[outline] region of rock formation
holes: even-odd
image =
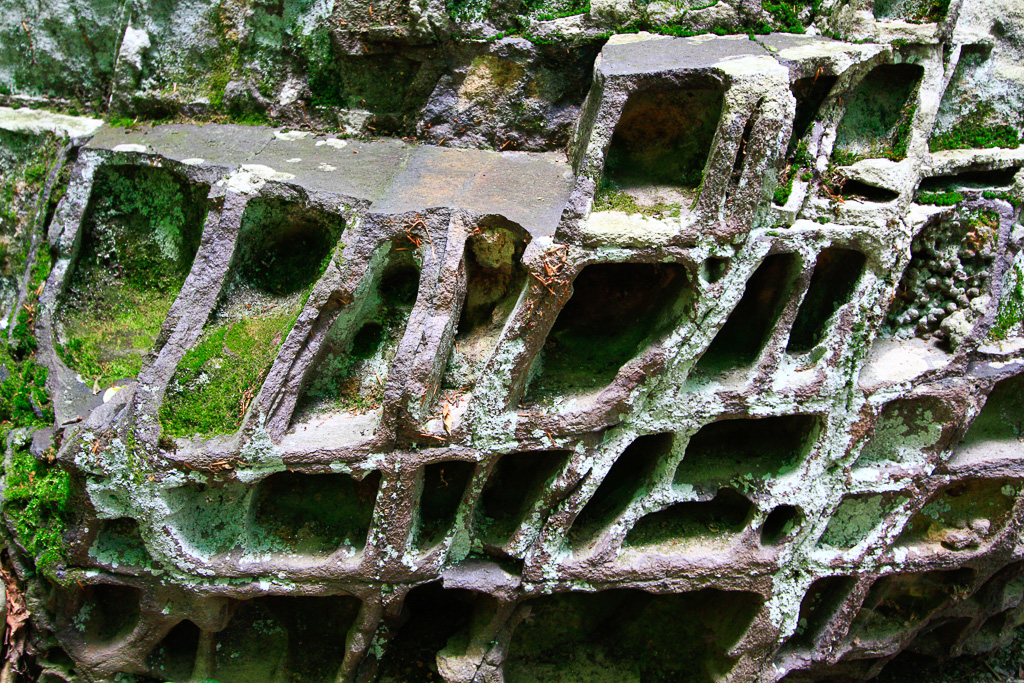
[[[1024,621],[1024,228],[1019,221],[1024,192],[1024,4],[1015,0],[677,0],[640,3],[612,0],[346,2],[28,3],[0,0],[0,222],[1,292],[6,340],[0,373],[9,657],[31,681],[391,681],[683,681],[785,683],[868,680],[904,651],[937,657],[995,649]]]

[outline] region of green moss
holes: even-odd
[[[590,10],[590,0],[526,0],[522,8],[528,11],[531,18],[541,22],[580,14],[587,14]]]
[[[34,333],[34,316],[28,309],[24,308],[17,313],[15,320],[15,324],[11,330],[10,337],[13,351],[20,356],[32,353],[37,349],[37,344]]]
[[[982,244],[997,237],[995,232],[999,225],[1000,221],[1000,217],[998,213],[990,210],[981,210],[979,211],[965,211],[960,216],[964,225],[969,231],[973,231],[976,235],[975,239],[980,240]]]
[[[998,340],[1005,339],[1010,332],[1018,328],[1024,319],[1024,273],[1019,265],[1015,265],[1013,269],[1007,276],[1002,299],[999,306],[995,321],[990,331],[990,338]]]
[[[658,25],[650,27],[650,31],[654,33],[676,37],[691,37],[699,34],[700,32],[677,25],[667,24],[669,25]]]
[[[983,193],[983,198],[991,200],[997,199],[1005,201],[1011,204],[1015,209],[1020,207],[1020,200],[1010,192],[985,190]]]
[[[613,210],[628,213],[641,213],[641,209],[633,196],[608,184],[602,183],[594,197],[594,211],[606,211]]]
[[[15,447],[12,451],[11,468],[6,472],[3,511],[23,547],[35,558],[40,571],[54,579],[54,569],[66,559],[66,545],[63,536],[69,520],[70,476],[56,467],[38,462],[23,449]],[[22,361],[11,355],[5,347],[0,346],[0,365],[7,375],[0,384],[0,437],[5,443],[12,429],[43,427],[54,423],[53,407],[46,389],[47,369],[35,363],[32,355]],[[24,325],[18,336],[18,343],[12,350],[35,348],[36,344],[30,325]]]
[[[865,156],[844,150],[835,150],[831,158],[832,165],[839,166],[846,166],[851,165],[864,158]]]
[[[34,333],[35,306],[42,289],[43,284],[48,276],[52,266],[51,257],[48,245],[44,243],[38,247],[29,282],[27,301],[17,315],[10,333],[11,349],[20,359],[36,350],[37,344]]]
[[[38,247],[29,285],[30,290],[34,292],[40,288],[48,277],[52,268],[52,257],[48,245],[44,244]]]
[[[916,203],[942,206],[953,206],[964,200],[963,194],[953,191],[947,191],[943,192],[921,192],[916,195]]]
[[[951,0],[879,0],[874,4],[874,16],[878,19],[902,19],[916,23],[928,22],[933,23],[942,21],[946,18]]]
[[[298,309],[281,314],[221,324],[205,332],[199,343],[186,354],[180,363],[171,382],[160,410],[160,419],[165,435],[175,436],[226,434],[238,429],[249,404],[258,391],[264,377],[275,357],[278,348],[294,322]]]
[[[762,0],[762,8],[770,14],[774,21],[774,30],[782,32],[801,34],[805,32],[805,28],[798,15],[809,7],[811,11],[810,17],[812,21],[818,10],[821,0]]]
[[[913,129],[913,122],[917,107],[916,97],[912,95],[910,101],[904,106],[899,115],[898,122],[892,137],[892,149],[884,154],[885,157],[897,161],[901,161],[906,158],[908,145]]]
[[[33,427],[44,426],[53,422],[52,404],[46,391],[47,370],[32,360],[19,362],[4,351],[0,353],[0,364],[8,371],[8,376],[0,385],[0,436],[6,436],[6,431],[13,427]]]
[[[888,158],[901,162],[906,156],[917,108],[917,95],[924,69],[915,63],[882,64],[875,68],[861,81],[847,107],[839,126],[832,161],[838,165],[849,165],[865,158]]]
[[[177,293],[142,292],[126,288],[115,296],[105,297],[112,306],[103,316],[84,316],[74,321],[74,335],[58,348],[59,354],[66,364],[85,376],[115,380],[136,376],[141,368],[144,354],[154,343]]]
[[[786,168],[773,195],[773,200],[777,205],[784,206],[789,200],[796,177],[799,175],[801,180],[805,182],[810,181],[813,177],[813,160],[808,150],[808,144],[806,140],[801,140],[793,150],[789,160],[789,164]]]
[[[656,218],[679,217],[682,208],[680,205],[661,202],[651,205],[640,205],[632,195],[617,188],[613,183],[602,183],[594,197],[594,211],[619,211],[631,214],[639,214]]]
[[[329,30],[325,27],[319,27],[307,35],[302,36],[299,52],[304,61],[309,80],[312,105],[316,107],[333,107],[368,110],[379,116],[407,114],[419,108],[420,101],[412,96],[415,77],[419,72],[419,64],[403,56],[394,54],[369,54],[354,56],[336,53],[332,45]]]
[[[38,298],[51,267],[49,247],[44,241],[37,249],[28,284],[28,296],[10,331],[10,346],[0,344],[0,442],[12,443],[5,478],[3,513],[19,542],[36,561],[37,568],[52,579],[56,578],[55,569],[67,559],[64,535],[70,521],[70,475],[54,465],[38,462],[26,451],[27,437],[22,434],[10,435],[13,429],[31,429],[52,425],[54,419],[52,403],[46,390],[47,369],[35,363],[33,353],[37,346],[34,331],[34,319]],[[0,227],[3,276],[20,279],[34,239],[42,239],[33,230],[39,225],[37,212],[48,209],[38,198],[59,148],[57,139],[13,135],[0,131],[0,202],[5,202],[10,211],[0,213]]]
[[[32,243],[31,234],[34,224],[39,217],[38,212],[46,208],[40,206],[40,196],[44,188],[48,172],[58,156],[61,146],[60,141],[53,135],[36,136],[0,131],[0,277],[8,280],[11,287],[15,286],[14,279],[20,277]],[[59,192],[62,188],[59,184],[54,191]]]
[[[784,180],[784,181],[777,186],[773,195],[773,200],[775,204],[783,206],[787,203],[791,195],[795,179],[795,175],[789,172]]]
[[[189,272],[201,236],[205,188],[193,189],[164,169],[101,169],[84,227],[83,245],[67,300],[59,311],[58,353],[68,366],[88,377],[115,379],[135,376],[141,368],[143,357],[154,343],[168,311]]]
[[[137,123],[137,118],[133,117],[117,115],[118,114],[112,114],[105,117],[105,121],[108,126],[113,127],[129,128],[134,127]]]
[[[260,126],[272,125],[272,120],[265,112],[255,111],[242,111],[231,116],[231,122],[239,125]]]
[[[942,134],[934,135],[929,141],[929,148],[931,152],[960,149],[1002,148],[1015,149],[1020,145],[1020,136],[1015,128],[1005,124],[993,123],[994,111],[991,105],[984,103],[977,106],[963,118],[958,126]]]
[[[931,152],[946,150],[990,148],[994,147],[1014,149],[1020,145],[1020,137],[1015,129],[1007,125],[981,126],[966,124],[960,128],[931,139],[928,144]]]
[[[38,570],[55,580],[55,569],[67,560],[67,544],[63,536],[72,520],[70,475],[57,467],[39,462],[24,449],[16,449],[11,453],[10,466],[6,474],[3,510],[20,542],[35,559]]]
[[[809,152],[807,140],[801,140],[796,146],[791,161],[793,165],[805,168],[810,169],[813,164],[814,160]]]

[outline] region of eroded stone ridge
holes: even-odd
[[[1023,622],[1024,354],[1020,203],[1024,199],[1016,44],[991,32],[992,16],[968,2],[939,23],[907,24],[891,2],[859,25],[872,41],[846,42],[815,36],[612,36],[601,52],[567,155],[449,148],[230,124],[106,127],[78,141],[47,235],[54,263],[44,285],[11,294],[28,305],[56,421],[49,430],[14,434],[7,468],[27,449],[65,474],[76,512],[67,522],[65,557],[45,564],[5,505],[24,575],[35,565],[55,579],[31,584],[38,618],[73,664],[48,663],[52,680],[401,681],[695,680],[777,682],[868,679],[903,650],[933,655],[991,650]]]

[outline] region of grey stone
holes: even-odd
[[[529,36],[462,42],[460,30],[490,37],[518,25],[505,5],[460,24],[438,3],[325,6],[315,3],[282,22],[265,22],[267,7],[222,5],[220,18],[242,50],[217,104],[191,84],[164,88],[152,72],[175,44],[185,56],[211,51],[205,16],[192,6],[173,10],[193,39],[148,8],[131,21],[134,39],[95,64],[114,81],[121,106],[171,106],[180,101],[277,117],[291,127],[174,124],[103,128],[75,151],[62,200],[31,238],[52,248],[53,267],[41,292],[1,299],[29,307],[56,425],[33,432],[28,447],[38,458],[64,429],[53,473],[68,473],[77,517],[60,531],[67,546],[50,586],[25,575],[37,630],[60,645],[87,683],[140,674],[162,680],[412,680],[429,670],[449,681],[694,679],[758,683],[870,678],[906,649],[935,655],[982,651],[1009,638],[1022,616],[1024,339],[1014,292],[1021,251],[1020,204],[1022,151],[1002,148],[930,151],[929,130],[967,121],[956,100],[991,42],[991,61],[1005,73],[1017,50],[1015,28],[991,35],[993,11],[961,2],[943,23],[912,24],[857,2],[823,4],[811,28],[845,37],[614,34],[587,67],[596,40],[637,9],[605,1],[578,15],[546,19],[547,5],[528,17]],[[96,340],[102,364],[135,352],[137,377],[95,377],[71,353],[102,229],[123,223],[139,227],[133,246],[153,244],[152,259],[192,250],[143,350],[116,334]],[[668,3],[649,3],[647,28],[750,30],[772,19],[761,3],[736,0],[685,11]],[[396,63],[416,72],[390,111],[363,104],[338,86],[342,64],[383,80]],[[871,93],[909,93],[871,133],[855,104],[880,67],[918,65],[921,76]],[[69,81],[82,80],[87,53],[61,15],[59,44],[39,39],[40,76],[66,55]],[[1002,80],[978,93],[999,115],[1019,94]],[[349,138],[305,129],[330,125],[370,134],[388,124],[407,138]],[[100,260],[113,288],[123,287],[124,251],[109,247]],[[38,561],[5,507],[18,568]],[[953,206],[924,204],[923,192],[948,185],[964,197]],[[0,36],[12,37],[21,10],[0,21]],[[0,83],[12,83],[12,54],[2,54]],[[700,168],[661,175],[684,155]],[[27,430],[13,430],[8,450],[26,446]],[[104,47],[114,19],[96,16]],[[564,155],[549,142],[573,129]],[[329,59],[310,62],[314,39]],[[257,83],[255,65],[275,67]]]
[[[36,430],[32,433],[30,447],[30,453],[38,459],[42,459],[48,450],[52,448],[55,444],[54,437],[56,432],[51,428],[45,428]]]

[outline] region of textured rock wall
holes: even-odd
[[[13,109],[0,109],[6,345],[0,370],[0,428],[5,435],[3,518],[12,658],[32,681],[775,681],[866,680],[904,652],[933,657],[995,649],[1023,622],[1024,336],[1020,42],[1024,8],[1017,2],[720,2],[704,3],[478,4],[191,4],[12,8],[1,20],[0,82]],[[55,109],[106,112],[109,123],[31,109],[43,101]]]

